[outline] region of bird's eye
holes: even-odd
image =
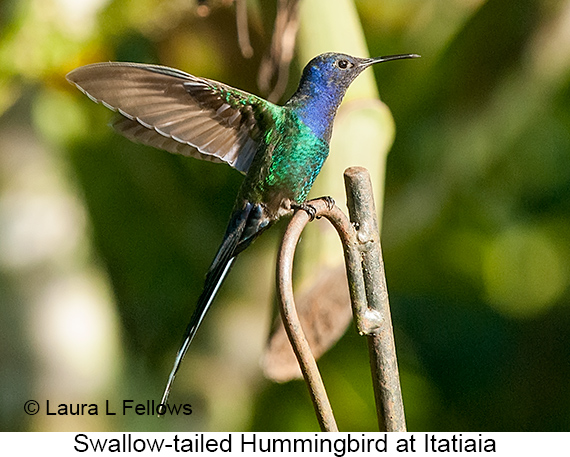
[[[352,63],[347,60],[343,59],[337,60],[336,65],[339,67],[337,68],[344,69],[350,68],[354,65]]]

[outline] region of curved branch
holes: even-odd
[[[331,199],[317,199],[306,203],[315,210],[315,218],[324,217],[332,223],[342,241],[353,312],[359,334],[368,336],[368,341],[375,399],[380,429],[388,431],[405,431],[406,427],[385,276],[370,178],[365,168],[353,167],[345,171],[345,179],[351,221],[336,205],[331,205]],[[295,249],[301,233],[312,217],[305,211],[296,211],[287,228],[280,247],[277,262],[277,277],[278,295],[282,320],[310,393],[322,431],[338,431],[326,391],[315,360],[298,318],[293,297],[292,272]]]
[[[292,281],[292,273],[294,254],[300,235],[306,225],[310,220],[309,214],[302,210],[295,212],[286,230],[278,253],[277,264],[277,282],[280,310],[285,329],[301,368],[305,380],[307,384],[319,423],[322,431],[338,431],[330,403],[319,371],[308,342],[302,329],[296,309],[294,301]],[[315,208],[317,217],[322,216],[324,211],[328,210],[327,202],[321,200],[316,200],[308,203]]]

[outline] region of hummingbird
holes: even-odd
[[[314,210],[306,200],[309,192],[328,155],[334,117],[348,87],[361,72],[375,63],[419,57],[415,54],[402,54],[373,58],[359,58],[344,54],[328,52],[313,58],[305,67],[297,90],[283,106],[277,105],[257,96],[210,79],[198,77],[170,67],[145,64],[117,62],[96,63],[80,67],[67,74],[66,78],[92,100],[120,114],[113,126],[119,133],[134,141],[171,152],[204,160],[227,164],[245,175],[236,199],[223,240],[207,272],[203,289],[182,340],[160,404],[166,406],[176,374],[185,355],[216,294],[236,257],[276,221],[298,209],[304,209],[314,217]]]

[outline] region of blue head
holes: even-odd
[[[332,125],[336,111],[349,86],[360,73],[373,64],[391,60],[419,57],[415,54],[394,55],[376,58],[359,58],[339,53],[326,53],[313,58],[304,69],[298,89],[286,105],[292,108],[306,125],[318,136],[328,142],[332,131]]]

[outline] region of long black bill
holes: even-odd
[[[422,56],[415,54],[398,54],[396,55],[392,55],[373,58],[365,59],[362,61],[361,65],[367,67],[374,64],[394,60],[407,59],[414,58],[418,58]]]

